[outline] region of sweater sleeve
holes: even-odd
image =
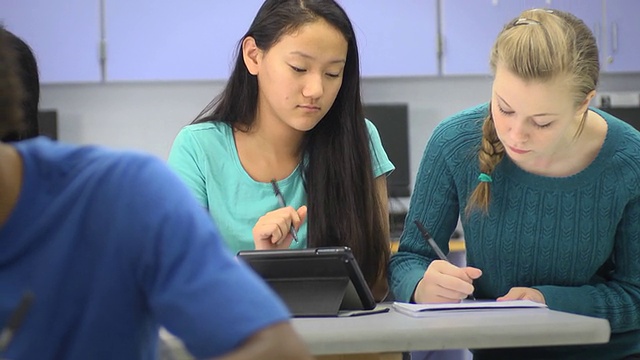
[[[626,207],[622,219],[617,228],[614,249],[614,255],[615,268],[608,281],[575,287],[547,286],[540,286],[534,287],[543,293],[547,305],[552,309],[608,319],[614,333],[640,329],[640,196],[631,201]]]
[[[422,238],[413,220],[419,220],[424,224],[440,248],[447,254],[449,239],[458,222],[459,205],[454,179],[447,165],[447,157],[448,151],[446,147],[449,140],[445,126],[440,125],[435,130],[424,152],[417,175],[416,182],[411,199],[409,211],[406,218],[404,231],[401,237],[398,252],[392,256],[390,263],[389,278],[391,289],[398,300],[409,302],[417,285],[431,261],[438,257],[435,253]]]

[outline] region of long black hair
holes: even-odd
[[[11,48],[17,57],[17,65],[16,74],[21,82],[24,93],[22,102],[24,127],[19,131],[14,131],[3,137],[2,141],[14,141],[27,139],[37,136],[39,132],[38,119],[38,110],[40,94],[39,74],[36,59],[30,47],[20,38],[4,28],[6,38],[7,46]]]
[[[0,25],[0,139],[4,138],[8,133],[18,132],[22,127],[23,112],[22,103],[24,98],[23,93],[22,84],[18,75],[18,66],[17,55],[11,45],[8,32]]]
[[[382,211],[383,207],[377,193],[371,157],[370,141],[363,113],[360,91],[360,66],[354,29],[345,11],[334,0],[267,0],[261,7],[247,32],[238,44],[235,66],[223,92],[206,107],[194,122],[223,121],[240,131],[247,131],[255,120],[258,101],[258,84],[256,76],[250,74],[244,63],[242,53],[242,41],[247,37],[253,37],[261,50],[267,51],[284,35],[292,33],[304,25],[322,19],[340,31],[348,42],[348,49],[342,84],[334,103],[322,120],[311,130],[306,133],[302,146],[303,153],[306,159],[303,175],[308,202],[308,247],[335,246],[347,246],[352,249],[370,286],[385,276],[389,255],[388,231]]]

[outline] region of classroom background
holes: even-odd
[[[262,1],[258,0],[227,1],[117,0],[7,0],[0,3],[0,21],[34,48],[41,71],[41,109],[55,111],[57,139],[76,144],[96,144],[146,151],[166,160],[173,140],[180,128],[190,122],[223,87],[238,43]],[[340,0],[353,22],[357,32],[362,66],[362,95],[365,104],[407,104],[407,129],[408,178],[412,187],[424,147],[434,127],[449,115],[489,99],[492,80],[488,66],[489,50],[496,35],[507,20],[515,17],[521,10],[533,7],[549,7],[572,11],[592,27],[601,51],[602,76],[595,107],[604,101],[614,106],[640,107],[640,46],[640,22],[635,18],[640,11],[640,1],[630,0]],[[408,203],[408,196],[400,196],[391,203],[393,211],[401,211]]]

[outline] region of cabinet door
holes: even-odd
[[[248,28],[263,0],[222,1],[199,0],[183,2],[169,0],[106,0],[107,79],[111,81],[154,80],[164,81],[226,79],[230,71],[238,42]],[[353,22],[359,44],[362,76],[436,75],[436,23],[435,0],[341,0],[341,4]]]
[[[352,22],[355,29],[358,43],[362,73],[363,77],[393,77],[431,75],[437,75],[437,23],[436,0],[339,0]]]
[[[582,20],[590,28],[593,33],[597,43],[600,55],[600,61],[601,69],[604,69],[605,51],[606,44],[604,26],[603,0],[547,0],[548,7],[554,9],[562,10],[571,13]]]
[[[164,0],[106,0],[106,19],[107,61],[106,72],[108,81],[157,81],[226,79],[231,71],[238,42],[248,29],[263,0],[242,0],[238,1],[218,0],[192,0],[186,1]]]
[[[32,48],[38,63],[41,83],[62,83],[97,82],[101,80],[99,47],[100,41],[100,11],[99,0],[68,0],[62,1],[40,0],[1,0],[0,5],[0,19],[6,28],[21,38]]]
[[[443,43],[442,72],[445,75],[478,74],[490,74],[489,61],[490,51],[497,36],[507,22],[515,18],[525,9],[547,6],[545,0],[441,0],[441,14]]]
[[[640,1],[634,0],[605,0],[606,16],[606,29],[607,47],[605,55],[605,72],[639,72],[640,70],[640,32],[640,20],[637,19],[640,14]]]

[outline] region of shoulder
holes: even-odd
[[[129,151],[116,151],[101,149],[95,149],[104,165],[95,168],[92,175],[100,178],[101,188],[97,190],[104,196],[104,200],[107,204],[113,196],[121,199],[126,199],[127,208],[138,207],[140,211],[148,211],[150,203],[155,203],[159,213],[160,209],[170,211],[174,205],[181,203],[185,197],[190,199],[192,197],[182,182],[173,171],[169,169],[167,164],[157,157],[139,152]]]
[[[151,160],[152,156],[130,151],[120,151],[108,149],[100,146],[78,146],[50,140],[43,137],[33,139],[15,143],[15,145],[25,160],[35,165],[36,169],[50,173],[58,177],[71,175],[78,176],[84,176],[91,174],[103,175],[115,167],[123,167],[130,163],[136,163]]]
[[[371,121],[365,118],[365,122],[369,135],[369,143],[371,154],[374,176],[377,177],[384,174],[388,174],[396,168],[390,160],[386,152],[382,143],[382,140],[376,127]]]
[[[213,140],[219,139],[223,139],[231,135],[232,133],[230,125],[221,121],[215,121],[213,122],[207,122],[188,125],[182,128],[177,136],[176,141],[190,142],[209,143]]]
[[[197,123],[188,125],[183,127],[182,131],[186,131],[191,133],[200,135],[209,134],[223,133],[229,129],[230,129],[230,125],[225,122],[221,121],[206,121],[208,122]]]
[[[435,179],[444,172],[455,178],[454,182],[463,181],[469,171],[477,171],[477,156],[482,136],[482,124],[488,113],[488,104],[485,104],[464,110],[447,118],[437,125],[428,141],[424,151],[420,167],[419,173],[430,174],[436,174]],[[427,181],[428,176],[423,176],[421,181]]]
[[[475,156],[482,137],[482,124],[488,114],[488,104],[484,104],[464,110],[445,119],[436,126],[428,142],[425,152],[438,154],[439,153],[444,154],[447,158],[456,157],[461,160],[470,156]]]
[[[612,150],[608,153],[612,154],[608,163],[611,171],[618,173],[617,181],[621,180],[628,185],[629,189],[633,191],[636,196],[640,196],[640,166],[640,132],[627,123],[601,110],[593,109],[607,121],[608,129],[605,141],[606,146],[602,151]]]
[[[21,142],[16,147],[23,158],[25,169],[25,191],[31,194],[33,208],[49,207],[56,214],[67,213],[70,228],[80,232],[82,228],[92,228],[106,238],[117,233],[117,239],[113,238],[112,245],[116,247],[127,247],[134,254],[139,254],[151,241],[148,233],[159,231],[160,226],[166,224],[168,219],[193,219],[201,209],[189,191],[163,161],[153,156],[133,151],[118,151],[96,146],[79,146],[63,144],[45,139]],[[79,219],[68,214],[83,214]]]
[[[482,124],[488,113],[488,104],[483,104],[462,111],[447,118],[438,124],[434,130],[432,137],[433,139],[443,142],[457,141],[455,140],[465,141],[469,139],[478,140],[482,137]]]
[[[230,125],[221,121],[215,121],[188,125],[182,128],[174,140],[168,159],[168,163],[173,167],[179,167],[185,164],[189,164],[194,160],[198,163],[209,162],[212,158],[223,159],[230,158],[224,154],[230,155],[233,150],[233,131]]]
[[[598,109],[592,109],[597,113],[603,117],[607,123],[608,128],[606,137],[605,144],[614,146],[616,155],[627,158],[633,159],[632,163],[636,165],[640,166],[640,144],[640,132],[627,123],[610,114]]]
[[[379,138],[379,134],[377,128],[370,120],[365,118],[365,122],[367,130],[370,136],[374,136]]]
[[[55,142],[45,138],[39,138],[16,143],[16,147],[23,157],[34,177],[44,181],[39,181],[55,192],[72,191],[90,191],[93,198],[103,195],[121,198],[128,195],[136,197],[142,193],[150,191],[150,184],[163,184],[174,182],[175,177],[162,160],[151,155],[140,152],[108,149],[100,146],[79,146]]]
[[[382,148],[382,141],[378,130],[376,126],[369,120],[365,118],[365,122],[367,130],[369,137],[370,144],[372,147],[374,151],[376,151],[381,148]]]

